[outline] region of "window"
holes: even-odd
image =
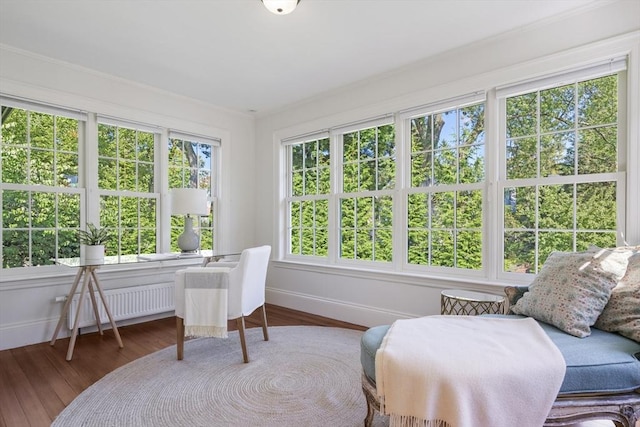
[[[217,197],[217,183],[215,179],[217,170],[216,148],[220,145],[220,141],[208,138],[171,131],[169,137],[168,155],[169,175],[169,188],[196,188],[206,190],[209,196],[210,208],[208,216],[200,216],[198,227],[200,236],[200,248],[204,250],[214,250],[214,216]],[[171,216],[171,250],[175,252],[179,251],[177,244],[178,237],[184,231],[184,218],[177,216]]]
[[[407,198],[407,262],[411,264],[439,267],[453,267],[480,271],[483,267],[483,217],[482,213],[485,173],[485,157],[484,102],[471,105],[415,116],[409,119],[411,149],[410,154],[410,187]]]
[[[57,259],[79,257],[81,253],[78,231],[90,223],[109,229],[111,238],[106,244],[106,256],[118,256],[179,250],[175,244],[184,224],[181,218],[171,218],[171,228],[162,228],[159,188],[188,187],[206,189],[209,195],[211,214],[200,217],[201,249],[214,249],[214,216],[218,202],[220,169],[218,151],[222,143],[218,139],[168,130],[167,134],[159,127],[106,116],[102,116],[0,95],[2,118],[0,133],[0,211],[2,215],[0,230],[2,268],[54,265]],[[162,147],[159,142],[167,141],[163,135],[168,135],[167,146]],[[86,129],[95,129],[89,136]]]
[[[288,255],[313,255],[325,257],[327,263],[345,264],[364,261],[369,268],[428,273],[516,280],[527,274],[535,274],[552,251],[581,251],[592,245],[612,247],[623,243],[627,199],[625,178],[626,158],[626,59],[616,59],[492,90],[480,91],[400,112],[381,118],[328,130],[327,136],[286,141],[289,192],[287,196]]]
[[[147,253],[155,253],[157,245],[157,204],[159,196],[155,189],[155,149],[159,135],[137,128],[132,124],[123,124],[116,121],[98,123],[98,185],[100,197],[100,226],[110,230],[112,238],[106,243],[106,254],[111,256]]]
[[[289,143],[286,148],[288,163],[288,197],[287,202],[289,243],[288,248],[288,254],[324,257],[328,256],[329,232],[329,195],[331,188],[330,172],[331,160],[330,142],[328,136]]]
[[[605,247],[616,246],[617,229],[621,228],[617,218],[624,210],[624,198],[618,196],[624,177],[619,168],[620,148],[618,118],[622,104],[618,96],[619,74],[611,74],[600,77],[576,79],[568,84],[562,84],[505,97],[502,101],[504,120],[504,156],[502,189],[504,196],[502,213],[503,237],[503,271],[536,273],[552,251],[586,250],[590,245]]]
[[[340,133],[338,137],[342,149],[341,176],[342,192],[339,196],[340,214],[340,258],[347,259],[391,262],[393,257],[393,191],[395,187],[396,156],[395,141],[395,129],[393,124],[380,124],[376,126]]]
[[[1,227],[2,253],[2,268],[49,265],[54,263],[56,258],[73,257],[80,255],[77,234],[80,224],[83,190],[79,187],[79,142],[84,129],[84,115],[78,112],[2,98],[2,114],[0,155],[2,175],[0,185],[2,220]]]

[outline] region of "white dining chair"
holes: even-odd
[[[188,271],[198,270],[227,276],[228,285],[227,300],[227,316],[229,320],[236,319],[242,350],[244,363],[249,363],[245,337],[245,316],[249,316],[258,308],[262,307],[262,324],[264,341],[269,341],[265,304],[265,295],[266,277],[271,249],[268,245],[243,250],[238,262],[213,262],[204,267],[191,268],[176,271],[176,308],[177,330],[177,359],[182,361],[184,354],[185,324],[184,319],[185,310],[190,309],[185,304],[185,278]]]

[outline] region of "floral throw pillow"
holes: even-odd
[[[629,258],[626,273],[613,290],[609,301],[594,326],[600,329],[611,332],[617,332],[640,343],[640,252]]]
[[[604,271],[594,256],[594,252],[579,252],[573,253],[553,252],[547,259],[537,276],[529,287],[529,291],[523,295],[512,309],[513,313],[529,316],[543,322],[551,324],[572,335],[579,337],[585,337],[591,334],[590,327],[594,324],[606,305],[617,282],[615,275]]]

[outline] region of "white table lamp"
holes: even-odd
[[[200,240],[198,234],[193,230],[192,215],[208,215],[209,211],[208,206],[207,194],[206,190],[190,188],[175,188],[170,191],[171,199],[171,213],[174,215],[186,215],[184,231],[178,238],[178,245],[183,253],[196,252],[200,245]]]

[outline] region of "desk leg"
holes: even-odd
[[[79,321],[81,317],[82,310],[85,294],[87,290],[90,278],[90,272],[89,267],[82,267],[82,270],[85,270],[85,275],[79,299],[80,303],[78,305],[71,338],[70,341],[66,358],[69,362],[72,358],[74,348],[77,337],[79,325]]]
[[[177,360],[183,360],[184,346],[184,331],[185,331],[183,318],[176,316],[177,343]]]
[[[75,293],[81,278],[83,272],[83,268],[79,268],[74,280],[74,282],[64,304],[57,326],[51,340],[50,344],[52,347],[55,343],[59,333],[64,320],[66,319],[71,302],[72,298]]]
[[[118,330],[115,322],[114,321],[109,308],[107,304],[106,299],[103,292],[96,274],[93,267],[90,272],[92,278],[93,278],[94,282],[102,300],[102,302],[111,325],[116,339],[120,348],[123,348],[123,344]]]
[[[91,300],[96,320],[97,327],[100,335],[103,335],[103,329],[102,331],[101,321],[97,304],[95,295],[95,291],[94,289],[91,281],[89,281],[89,293]]]

